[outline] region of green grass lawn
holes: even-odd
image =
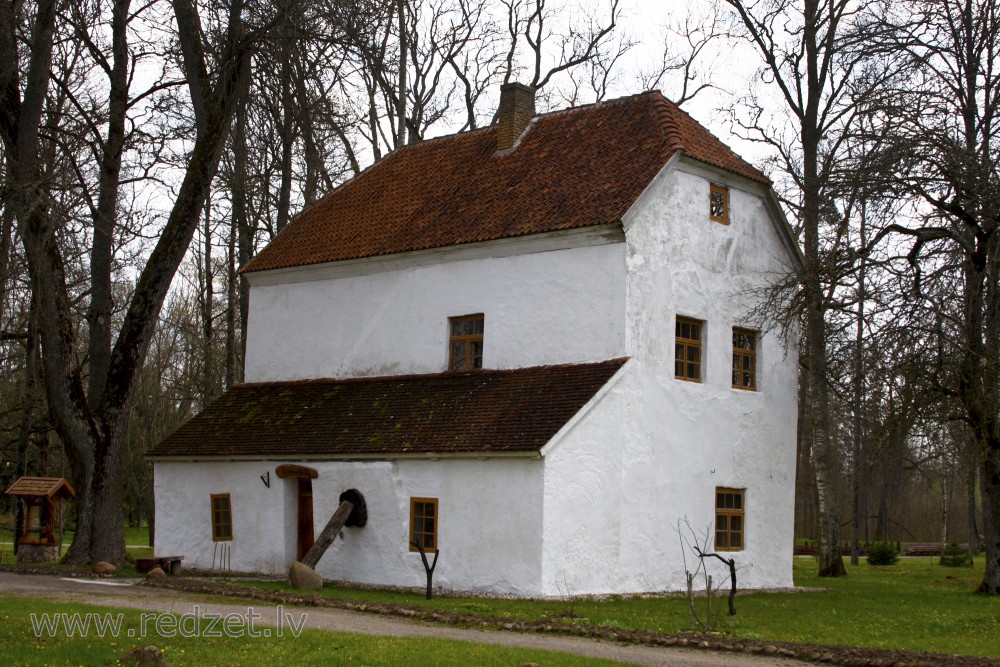
[[[147,624],[147,637],[141,638],[141,611],[39,601],[16,597],[0,597],[0,644],[3,648],[3,665],[110,665],[133,648],[152,644],[164,651],[165,660],[171,665],[268,665],[359,664],[376,666],[415,665],[439,665],[444,666],[489,665],[506,666],[535,662],[550,667],[606,667],[621,664],[551,652],[508,648],[450,640],[380,637],[305,629],[297,638],[287,631],[282,637],[264,637],[218,638],[149,636],[154,626]],[[30,614],[84,613],[122,614],[123,623],[117,638],[108,633],[101,639],[92,629],[87,637],[68,637],[63,626],[52,636],[35,637]],[[129,629],[133,631],[134,638],[127,637]]]
[[[148,526],[137,527],[125,526],[125,543],[132,546],[126,548],[127,557],[132,560],[144,557],[151,557],[153,553],[152,547],[148,546],[149,539]],[[15,564],[15,559],[13,545],[13,530],[5,525],[0,525],[0,564]],[[67,550],[73,539],[74,531],[68,530],[63,533],[63,554]],[[13,519],[8,516],[7,524]]]
[[[11,565],[16,564],[16,560],[13,545],[9,543],[0,543],[0,564],[7,565]],[[129,560],[134,561],[138,558],[152,557],[154,550],[150,547],[126,547],[126,555]],[[69,541],[64,541],[62,552],[63,556],[69,547]]]
[[[892,649],[1000,657],[1000,600],[972,594],[983,575],[983,557],[979,557],[974,568],[949,568],[938,565],[936,558],[903,559],[897,566],[873,567],[863,562],[857,567],[848,567],[849,577],[831,580],[817,578],[815,561],[810,558],[795,558],[794,576],[797,586],[822,588],[826,590],[788,593],[738,594],[736,617],[723,616],[717,629],[736,637],[815,644],[836,644]],[[327,586],[322,594],[344,599],[388,603],[484,615],[502,619],[546,620],[673,633],[690,629],[685,597],[647,597],[534,601],[440,596],[428,602],[418,593],[389,592]],[[266,588],[286,590],[286,584],[260,582],[246,583]],[[724,613],[726,600],[720,596],[712,607]]]

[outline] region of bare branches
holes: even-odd
[[[640,87],[645,90],[656,89],[669,82],[668,97],[679,106],[693,99],[700,93],[717,87],[714,81],[714,59],[713,48],[725,34],[722,29],[722,19],[717,6],[713,6],[708,14],[698,15],[689,9],[679,21],[672,23],[665,29],[663,49],[660,62],[656,68],[639,72]],[[685,46],[678,50],[674,45],[680,41]],[[679,86],[673,83],[679,79]],[[713,59],[706,62],[709,57]]]
[[[698,629],[709,632],[713,629],[713,618],[711,610],[711,601],[716,583],[713,576],[709,572],[705,562],[705,558],[716,558],[727,566],[727,575],[717,583],[720,588],[728,580],[730,584],[730,590],[728,598],[728,615],[736,615],[735,598],[737,590],[737,565],[734,558],[726,558],[709,550],[709,545],[713,543],[714,530],[711,523],[700,533],[696,533],[685,516],[677,521],[676,531],[680,541],[682,560],[684,564],[689,604],[689,612],[692,631]],[[705,620],[700,619],[695,607],[693,583],[700,576],[704,580],[706,596]],[[693,571],[688,568],[687,551],[692,551],[698,560]]]

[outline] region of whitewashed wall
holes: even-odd
[[[754,326],[747,317],[760,292],[792,262],[758,185],[690,162],[672,162],[625,217],[625,242],[612,234],[561,239],[562,247],[501,242],[496,248],[461,248],[385,262],[362,262],[252,277],[247,381],[439,372],[447,365],[447,317],[479,312],[486,313],[484,365],[499,368],[602,360],[625,355],[631,358],[606,394],[544,450],[544,461],[479,459],[309,464],[321,471],[313,487],[317,535],[346,487],[358,488],[368,498],[370,525],[362,530],[348,529],[319,565],[325,578],[412,587],[424,580],[419,555],[407,551],[409,497],[440,498],[442,555],[434,581],[449,589],[540,595],[654,591],[685,586],[677,523],[685,518],[698,534],[713,526],[715,487],[746,488],[745,549],[736,553],[741,587],[791,586],[793,527],[797,351],[783,349],[777,332],[763,332],[758,351],[758,392],[731,388],[731,332],[733,326]],[[207,567],[211,560],[209,494],[227,492],[233,494],[233,568],[281,573],[295,557],[295,495],[293,482],[274,479],[274,463],[156,463],[157,553],[183,553],[192,565]],[[677,314],[705,321],[702,383],[683,382],[673,378],[674,321]],[[730,185],[731,225],[710,222],[707,211],[709,182]],[[273,489],[264,489],[257,476],[270,468]]]
[[[541,579],[542,463],[537,459],[502,459],[413,460],[358,462],[308,462],[320,475],[313,481],[314,529],[317,537],[336,508],[341,491],[356,487],[365,496],[369,520],[365,528],[346,528],[316,567],[326,579],[399,586],[424,586],[425,576],[419,554],[408,550],[410,497],[434,497],[439,499],[439,559],[433,583],[446,589],[473,591],[498,591],[527,595],[538,593]],[[155,550],[157,554],[185,555],[185,565],[208,569],[212,562],[210,494],[232,493],[233,539],[231,545],[233,570],[284,574],[295,558],[297,513],[297,480],[277,478],[273,471],[280,462],[158,462],[155,467],[155,491],[158,511]],[[258,476],[270,469],[271,489],[264,486]]]
[[[500,257],[485,256],[479,248],[460,248],[436,255],[438,263],[396,264],[391,271],[376,263],[361,263],[349,274],[333,266],[333,277],[322,269],[299,272],[312,278],[308,281],[271,284],[272,276],[250,276],[253,281],[247,339],[246,379],[250,382],[325,377],[384,376],[441,372],[448,368],[448,317],[477,313],[485,313],[484,366],[497,369],[604,360],[621,356],[624,350],[624,243],[599,240],[602,244],[540,252]]]
[[[292,505],[291,519],[295,520],[294,495],[288,496],[274,472],[275,465],[267,462],[174,462],[161,460],[154,463],[154,495],[156,506],[156,523],[154,550],[155,555],[183,555],[185,566],[208,569],[213,565],[213,552],[218,555],[221,548],[212,539],[210,495],[230,493],[234,538],[228,543],[232,569],[238,571],[263,572],[280,572],[287,569],[286,543],[279,535],[285,530],[288,502]],[[260,474],[270,471],[271,487],[267,488],[260,479]]]
[[[758,297],[754,290],[772,281],[790,263],[759,191],[746,181],[730,182],[731,225],[709,222],[707,210],[709,180],[726,183],[726,176],[692,168],[690,172],[667,169],[641,199],[625,222],[628,249],[627,350],[630,360],[611,392],[560,442],[552,444],[546,456],[543,586],[544,594],[629,592],[681,589],[685,584],[677,522],[685,519],[699,535],[714,525],[714,493],[717,486],[745,488],[745,550],[731,553],[739,565],[741,587],[790,586],[793,537],[796,377],[797,351],[784,351],[777,331],[763,333],[758,354],[758,392],[731,388],[732,326],[750,326],[747,315]],[[677,314],[704,320],[704,379],[700,384],[674,379],[674,319]]]

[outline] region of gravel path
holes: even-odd
[[[305,628],[397,637],[432,637],[531,649],[554,651],[639,665],[681,667],[792,667],[803,663],[789,659],[729,653],[721,654],[700,650],[627,645],[582,638],[467,629],[336,609],[310,607],[285,609],[297,621],[301,614],[306,614]],[[118,579],[96,580],[72,579],[41,575],[28,575],[0,572],[0,594],[30,596],[51,600],[130,608],[177,614],[192,613],[197,604],[200,614],[239,614],[245,617],[251,610],[259,617],[258,626],[275,625],[275,606],[256,603],[251,605],[223,604],[167,589],[133,585],[131,581]]]

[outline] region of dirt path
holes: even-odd
[[[311,607],[301,608],[284,608],[296,623],[305,614],[305,628],[396,637],[433,637],[512,647],[553,651],[640,665],[680,667],[790,667],[803,664],[789,659],[728,653],[721,654],[698,650],[627,645],[581,638],[466,629],[336,609]],[[199,614],[238,614],[246,618],[249,613],[257,614],[257,627],[275,626],[275,607],[256,603],[251,605],[223,604],[167,589],[138,586],[123,580],[78,580],[39,575],[23,575],[0,572],[0,595],[28,595],[49,600],[129,608],[176,614],[193,613],[197,604]]]

